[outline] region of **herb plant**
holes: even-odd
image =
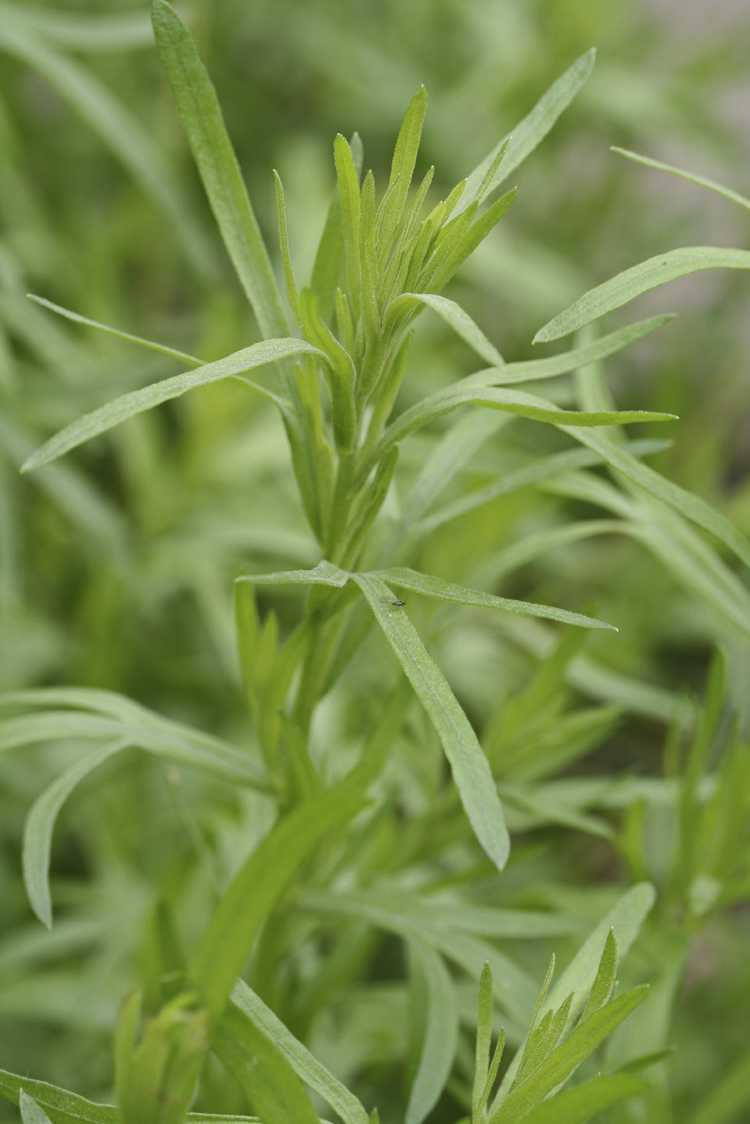
[[[715,640],[746,643],[750,625],[749,594],[725,556],[750,564],[750,544],[720,510],[653,470],[645,460],[666,447],[664,438],[628,437],[623,426],[674,421],[670,412],[615,409],[601,364],[668,323],[663,314],[597,335],[588,325],[646,290],[696,269],[750,267],[748,251],[695,248],[666,252],[592,290],[539,331],[539,343],[579,333],[567,351],[509,363],[471,315],[445,292],[468,258],[512,208],[516,190],[500,190],[551,129],[592,73],[593,51],[579,58],[469,175],[435,203],[432,168],[416,176],[427,95],[421,87],[407,106],[383,188],[365,168],[362,141],[335,137],[335,187],[307,285],[299,282],[282,178],[274,175],[280,287],[210,80],[187,29],[165,0],[154,0],[152,14],[158,51],[217,225],[258,327],[259,341],[211,361],[104,325],[39,296],[36,305],[176,362],[182,371],[132,390],[77,418],[25,459],[23,471],[55,472],[57,459],[125,422],[209,384],[232,380],[273,405],[283,423],[299,506],[315,548],[310,565],[237,575],[233,612],[242,687],[253,725],[243,745],[206,733],[111,690],[53,686],[9,692],[0,698],[0,748],[12,750],[50,742],[88,746],[35,799],[24,825],[23,872],[29,903],[41,923],[54,926],[49,871],[55,822],[66,800],[91,772],[138,748],[162,764],[174,787],[183,770],[205,778],[210,815],[201,822],[180,802],[193,852],[154,891],[139,959],[139,986],[122,999],[113,1044],[113,1105],[94,1103],[55,1085],[0,1070],[0,1094],[18,1105],[24,1124],[120,1121],[124,1124],[181,1124],[186,1120],[313,1124],[334,1115],[345,1124],[462,1120],[462,1124],[573,1124],[595,1119],[670,1121],[667,1084],[669,1018],[695,937],[714,915],[747,899],[748,752],[722,659],[717,656],[703,708],[602,666],[581,651],[588,632],[614,630],[582,604],[560,607],[490,593],[520,566],[574,541],[619,534],[645,547],[673,579],[709,608]],[[571,520],[540,529],[498,551],[461,558],[462,581],[424,565],[432,536],[531,486],[607,512],[607,518]],[[460,652],[463,620],[487,620],[542,658],[528,682],[477,719],[432,651]],[[549,827],[574,832],[617,853],[633,885],[577,912],[575,895],[532,887],[537,863],[525,835]],[[663,779],[562,775],[606,740],[625,708],[669,725]],[[433,316],[484,366],[421,395],[413,390],[415,323]],[[492,467],[487,481],[457,494],[453,484],[489,447],[500,452],[512,422],[535,449],[539,425],[570,439]],[[694,1122],[727,1119],[749,1096],[746,1061],[699,1105]],[[222,792],[241,793],[241,814],[232,831],[219,827]],[[621,962],[637,940],[641,947],[640,982],[620,985]],[[22,20],[0,36],[19,56],[32,57]],[[174,197],[130,159],[169,215]],[[562,972],[549,951],[565,939],[579,948]],[[381,973],[383,950],[396,946],[399,984]],[[430,438],[417,468],[402,454],[424,433]],[[399,1070],[403,1089],[373,1079],[379,1065]],[[569,688],[584,679],[596,702],[578,706]],[[201,239],[188,227],[181,230],[189,253],[201,258]],[[647,840],[655,832],[669,841],[656,865]],[[186,903],[196,892],[209,907],[187,921]],[[354,706],[354,728],[342,718],[341,697]],[[59,81],[71,92],[81,88],[58,66]]]

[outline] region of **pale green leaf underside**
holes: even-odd
[[[49,1117],[47,1115],[32,1097],[22,1090],[19,1099],[19,1107],[23,1124],[51,1124]]]
[[[50,439],[25,462],[21,471],[29,471],[54,460],[87,441],[111,429],[130,418],[196,388],[243,374],[250,370],[301,354],[313,354],[324,359],[323,353],[304,341],[294,338],[265,340],[215,361],[203,365],[192,371],[181,373],[128,393],[81,417]]]
[[[729,248],[696,246],[678,248],[655,256],[619,274],[590,290],[542,327],[534,338],[534,342],[546,342],[564,337],[627,303],[638,296],[671,281],[701,270],[726,268],[735,269],[750,269],[750,251]]]
[[[84,757],[59,776],[34,802],[25,823],[22,858],[24,880],[30,903],[37,917],[49,928],[52,924],[52,908],[49,885],[49,867],[52,837],[57,816],[65,800],[87,775],[107,760],[128,746],[127,740],[120,739]]]

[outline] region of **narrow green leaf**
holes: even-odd
[[[466,187],[457,210],[462,211],[474,201],[482,189],[485,195],[497,188],[534,150],[552,129],[560,116],[572,101],[591,75],[597,54],[594,49],[590,49],[576,60],[552,85],[523,120],[505,137],[500,141],[472,172],[468,178]],[[507,145],[504,157],[489,182],[485,179],[503,145]]]
[[[220,1059],[237,1080],[254,1109],[259,1113],[264,1124],[320,1124],[319,1118],[314,1111],[301,1083],[289,1062],[274,1040],[233,1005],[224,1015],[217,1030],[214,1047]]]
[[[273,1042],[290,1064],[299,1078],[333,1108],[345,1124],[368,1124],[368,1113],[359,1101],[291,1032],[286,1026],[251,988],[243,980],[238,980],[231,994],[231,1002],[236,1008]]]
[[[600,1075],[582,1083],[574,1088],[564,1090],[547,1100],[523,1117],[523,1124],[584,1124],[607,1109],[645,1091],[648,1087],[646,1083],[634,1076],[622,1074]]]
[[[379,457],[393,444],[397,444],[414,432],[444,414],[464,406],[476,406],[498,410],[563,428],[572,426],[589,428],[642,422],[659,422],[677,420],[674,414],[643,411],[580,412],[561,409],[552,402],[522,391],[494,388],[478,388],[457,386],[434,393],[405,411],[387,428],[378,451]]]
[[[192,961],[191,976],[212,1017],[218,1018],[225,1006],[236,979],[240,974],[258,932],[304,862],[327,834],[341,830],[364,806],[362,795],[345,786],[339,786],[305,802],[276,824],[263,841],[244,862],[225,891],[198,946]]]
[[[268,791],[267,782],[259,775],[249,754],[216,737],[166,719],[119,696],[111,695],[116,703],[98,702],[94,713],[87,713],[84,700],[92,696],[109,698],[110,692],[63,690],[13,692],[6,696],[14,707],[22,700],[30,700],[22,704],[31,708],[38,706],[38,695],[42,700],[42,711],[0,718],[0,752],[46,742],[52,743],[71,739],[100,741],[125,740],[132,746],[183,764],[208,770],[222,779]],[[47,706],[51,700],[70,705],[70,710],[48,710]]]
[[[575,371],[582,367],[602,360],[622,350],[673,320],[673,314],[663,314],[646,320],[635,322],[567,352],[545,358],[508,363],[501,367],[475,373],[462,380],[461,386],[500,386],[552,378]]]
[[[653,906],[656,897],[653,885],[642,883],[635,886],[623,895],[592,931],[571,962],[552,988],[538,1013],[539,1018],[560,1006],[569,994],[574,996],[570,1014],[575,1017],[582,1009],[597,977],[607,943],[613,936],[621,957],[625,957],[637,936],[645,919]],[[511,1063],[503,1079],[501,1091],[509,1089],[515,1077],[522,1053],[521,1047]]]
[[[202,366],[193,371],[179,374],[126,394],[85,415],[55,435],[30,457],[21,468],[24,473],[56,459],[81,444],[134,416],[194,389],[300,354],[313,354],[325,359],[322,352],[300,339],[266,340]]]
[[[375,572],[371,575],[399,588],[411,590],[419,594],[463,605],[499,609],[517,614],[554,620],[576,626],[617,631],[615,627],[597,619],[554,607],[499,597],[482,591],[470,589],[408,568],[392,568]]]
[[[323,585],[335,588],[343,588],[349,580],[350,575],[345,571],[324,560],[313,569],[285,571],[263,574],[251,574],[239,576],[236,581],[254,584],[271,585]]]
[[[437,732],[449,761],[462,802],[479,841],[488,855],[500,870],[504,868],[508,858],[510,843],[497,790],[486,758],[469,721],[455,698],[445,677],[433,662],[408,617],[389,588],[378,576],[370,574],[353,574],[352,579],[357,583],[368,602],[378,623]]]
[[[120,1124],[120,1112],[115,1106],[95,1103],[69,1091],[48,1083],[17,1075],[0,1068],[0,1097],[14,1105],[18,1104],[22,1092],[33,1098],[47,1113],[53,1124]],[[237,1115],[222,1115],[192,1112],[186,1117],[190,1124],[261,1124],[256,1117]]]
[[[86,756],[65,771],[36,799],[26,819],[22,854],[24,882],[31,906],[39,920],[49,929],[52,925],[52,908],[49,884],[49,867],[52,838],[57,817],[62,806],[73,790],[95,769],[128,746],[128,742],[121,738]]]
[[[696,246],[680,248],[664,252],[630,268],[590,290],[541,328],[534,338],[534,343],[550,341],[564,337],[627,303],[642,294],[678,278],[703,270],[724,268],[735,269],[750,269],[750,251],[729,248]]]
[[[669,173],[716,192],[731,201],[745,208],[750,210],[750,199],[729,188],[713,180],[681,168],[617,146],[610,146],[612,151],[626,158],[651,168]]]
[[[334,195],[329,207],[317,249],[311,275],[310,286],[315,294],[319,304],[321,314],[325,319],[329,316],[340,274],[342,250],[341,211],[338,190]],[[363,160],[363,149],[359,135],[355,132],[349,141],[358,178],[361,173]]]
[[[73,322],[102,331],[124,341],[135,344],[144,348],[164,355],[195,367],[201,366],[205,361],[194,356],[154,341],[140,337],[116,328],[91,319],[40,296],[30,293],[27,298],[44,308]]]
[[[163,0],[152,0],[152,20],[160,57],[170,82],[181,120],[186,133],[213,212],[234,267],[252,307],[262,334],[266,337],[284,336],[288,331],[288,324],[267,251],[230,141],[212,82],[199,56],[191,35],[171,6]]]
[[[413,939],[410,948],[425,982],[427,997],[425,1020],[425,1033],[418,1068],[411,1088],[404,1124],[422,1124],[437,1103],[451,1073],[458,1042],[459,1025],[457,997],[453,983],[441,956],[425,943]]]
[[[474,1064],[474,1076],[472,1088],[472,1111],[475,1116],[486,1107],[486,1090],[490,1066],[490,1055],[494,1023],[494,1006],[492,973],[489,964],[485,963],[480,977],[477,1012]]]
[[[337,134],[334,144],[334,156],[337,178],[341,219],[341,228],[348,288],[358,308],[361,291],[361,250],[360,227],[361,207],[359,179],[351,148],[343,135]]]
[[[612,1000],[574,1028],[568,1036],[545,1060],[544,1064],[527,1078],[511,1089],[496,1111],[490,1114],[487,1124],[507,1124],[522,1119],[554,1089],[569,1078],[575,1071],[598,1047],[646,998],[649,989],[646,985],[632,989]]]
[[[604,461],[620,472],[629,480],[713,535],[726,545],[742,561],[750,567],[750,544],[747,540],[722,513],[697,496],[668,480],[640,461],[605,435],[595,433],[591,430],[563,426],[564,431],[568,432],[579,441],[598,453]]]
[[[610,929],[604,948],[597,973],[581,1017],[583,1020],[610,1000],[615,984],[618,965],[618,954],[617,943],[614,932]]]
[[[282,180],[278,172],[274,168],[274,182],[279,242],[289,304],[298,322],[302,321],[299,299],[299,295],[291,255],[285,194]]]
[[[413,176],[420,144],[423,125],[427,109],[427,93],[424,86],[420,86],[406,110],[394,149],[389,178],[389,192],[384,204],[380,237],[384,247],[390,247],[393,236],[402,218]]]
[[[404,293],[391,303],[386,313],[386,325],[391,321],[395,321],[399,314],[410,309],[415,305],[422,305],[433,310],[442,319],[482,358],[494,366],[501,366],[503,362],[502,356],[468,314],[454,301],[440,295],[429,293]]]

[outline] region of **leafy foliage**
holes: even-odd
[[[694,246],[654,255],[644,208],[630,207],[638,265],[580,296],[594,221],[567,235],[564,211],[549,230],[549,176],[540,215],[532,171],[505,187],[593,77],[594,51],[566,48],[554,81],[529,112],[531,82],[508,92],[520,119],[459,182],[460,131],[420,84],[408,104],[381,190],[357,134],[336,136],[327,182],[304,146],[274,174],[275,242],[259,177],[271,154],[262,119],[263,51],[256,60],[249,107],[246,68],[239,98],[218,96],[187,24],[164,0],[152,2],[156,47],[202,186],[248,309],[216,283],[219,264],[174,167],[172,108],[160,119],[139,89],[121,103],[99,78],[97,59],[150,46],[152,33],[138,14],[82,16],[3,3],[0,51],[44,80],[109,147],[134,180],[100,246],[66,244],[65,223],[45,217],[11,122],[0,105],[0,134],[10,158],[0,173],[0,201],[13,222],[0,270],[0,607],[13,658],[2,672],[0,735],[9,845],[23,837],[21,862],[0,858],[0,886],[10,906],[0,934],[0,1022],[11,1022],[7,1065],[47,1081],[0,1070],[0,1095],[25,1122],[296,1122],[517,1124],[741,1121],[750,1096],[743,1034],[708,1044],[709,1017],[728,1024],[742,966],[743,913],[748,894],[746,661],[750,617],[746,485],[725,497],[731,402],[715,438],[668,367],[699,351],[700,327],[660,315],[597,334],[596,320],[667,281],[705,269],[747,269],[748,251]],[[336,51],[352,92],[373,63],[343,13],[318,5],[288,13],[289,77]],[[645,114],[616,108],[618,75],[607,59],[596,97],[578,102],[571,120],[628,132]],[[280,7],[195,14],[194,33],[206,45],[239,28],[280,21]],[[653,172],[668,172],[746,209],[744,195],[665,162],[617,149]],[[387,118],[417,84],[395,51],[377,112]],[[539,358],[526,351],[530,327],[558,308],[537,341],[579,333],[566,350]],[[481,54],[486,20],[449,2],[439,7]],[[521,6],[507,10],[509,44],[531,36],[538,16]],[[389,14],[407,47],[420,15],[404,5]],[[666,93],[646,90],[655,123],[678,120]],[[619,427],[678,420],[672,441]],[[684,696],[717,648],[703,704]],[[476,116],[476,88],[457,84],[457,117]],[[358,109],[374,128],[373,167],[382,165],[371,88]],[[160,266],[161,221],[142,217],[153,204],[175,234]],[[665,375],[646,388],[639,372],[656,354]],[[100,262],[109,256],[144,282],[131,286]],[[553,134],[528,167],[540,167],[561,149]],[[167,268],[178,315],[168,315],[159,269]],[[702,972],[723,981],[724,993],[706,998]],[[19,870],[29,905],[46,930],[25,923]],[[25,301],[21,261],[34,288],[52,295]],[[335,97],[336,127],[348,126],[346,98]],[[268,118],[283,116],[274,75]],[[438,168],[421,169],[423,146],[438,154]],[[137,333],[105,323],[150,325]]]

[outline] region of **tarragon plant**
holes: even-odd
[[[574,918],[560,911],[498,910],[440,900],[424,890],[470,879],[474,869],[503,872],[510,854],[509,826],[549,815],[550,804],[524,787],[587,750],[617,716],[553,713],[565,733],[526,752],[518,744],[555,692],[576,648],[564,639],[540,678],[490,727],[485,747],[412,622],[411,604],[423,599],[595,630],[611,626],[580,611],[512,599],[471,587],[416,569],[420,542],[432,530],[514,488],[537,483],[612,509],[605,528],[573,525],[562,534],[628,533],[668,562],[684,585],[703,587],[709,569],[713,602],[733,628],[748,633],[747,592],[693,524],[750,564],[750,546],[718,511],[657,474],[643,460],[663,442],[626,438],[616,426],[670,421],[673,414],[613,409],[594,366],[661,327],[670,317],[660,315],[601,335],[583,334],[564,353],[507,363],[489,337],[445,291],[462,264],[512,207],[515,190],[499,191],[552,127],[593,70],[593,51],[579,58],[470,174],[436,203],[432,168],[414,182],[428,96],[419,88],[403,117],[385,186],[364,170],[362,141],[338,135],[333,146],[336,186],[307,284],[297,280],[282,181],[274,176],[283,285],[280,289],[210,81],[186,27],[164,0],[153,0],[153,21],[158,49],[219,230],[257,323],[259,341],[211,361],[104,326],[38,297],[51,311],[172,357],[182,372],[124,395],[69,424],[26,461],[25,471],[40,468],[134,416],[211,383],[233,378],[272,402],[282,418],[299,498],[320,559],[312,568],[239,575],[234,600],[241,673],[258,743],[247,751],[162,717],[135,702],[105,691],[50,688],[7,696],[0,731],[3,749],[66,738],[92,740],[97,748],[68,768],[35,802],[27,820],[22,861],[29,900],[42,923],[53,925],[48,871],[54,820],[67,797],[93,768],[134,747],[245,788],[273,809],[274,824],[239,864],[191,947],[184,946],[167,907],[155,910],[153,988],[123,1001],[114,1041],[114,1106],[94,1104],[62,1089],[0,1071],[0,1094],[17,1101],[25,1123],[182,1124],[184,1120],[238,1122],[253,1117],[192,1111],[195,1103],[212,1110],[217,1058],[240,1106],[267,1124],[318,1124],[321,1101],[345,1124],[375,1124],[380,1107],[396,1122],[393,1106],[364,1105],[303,1043],[319,998],[354,980],[374,929],[387,932],[407,948],[421,1030],[415,1066],[398,1124],[427,1120],[447,1086],[471,1124],[557,1124],[583,1122],[646,1090],[640,1071],[661,1061],[659,1052],[567,1083],[646,997],[646,987],[617,990],[617,968],[653,905],[654,890],[644,881],[613,904],[556,981],[552,964],[540,992],[524,966],[496,950],[490,936],[527,941],[579,933]],[[383,691],[358,759],[340,761],[320,749],[320,706],[358,663],[374,622],[406,679]],[[533,461],[508,478],[438,506],[449,483],[486,441],[514,417],[556,428],[576,444]],[[562,338],[653,285],[698,267],[749,265],[747,252],[702,250],[670,253],[593,292],[541,330],[539,340]],[[422,315],[438,316],[483,364],[473,373],[417,399],[409,388],[413,326]],[[443,750],[452,775],[427,778],[428,808],[406,796],[402,823],[380,816],[398,768],[402,730],[423,720],[411,707],[415,696]],[[300,965],[293,1028],[275,1014],[273,996],[287,987],[285,959],[320,924],[350,925],[312,981]],[[408,488],[399,489],[399,451],[411,436],[466,407],[461,423],[446,430]],[[550,817],[594,834],[607,834],[590,792]],[[255,595],[270,586],[303,587],[291,620],[261,612]],[[679,901],[720,889],[693,867],[674,871]],[[636,871],[648,877],[638,844],[640,822],[633,822],[620,845]],[[703,760],[697,750],[682,794],[683,809],[695,809]],[[468,1012],[457,976],[479,986],[479,1010]],[[504,1063],[505,1031],[492,1047],[497,1006],[515,1053]],[[555,545],[544,536],[518,545],[526,559]],[[462,1022],[476,1028],[476,1051],[467,1064]],[[611,486],[588,471],[603,464],[614,472]],[[290,927],[281,899],[290,900],[301,921]],[[22,31],[8,33],[12,50],[25,51]],[[534,382],[550,383],[544,396],[520,386]],[[242,977],[252,952],[254,991]],[[739,750],[725,768],[741,770]],[[681,542],[679,566],[669,545]],[[473,837],[462,838],[465,815]]]

